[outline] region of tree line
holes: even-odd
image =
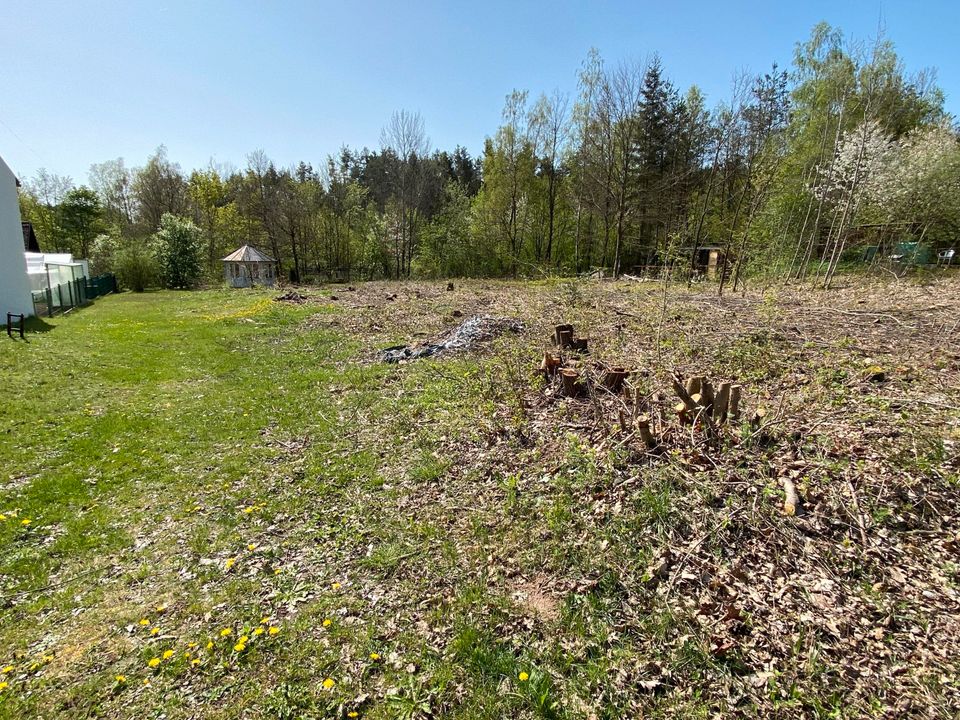
[[[187,173],[160,148],[138,169],[119,159],[92,165],[86,186],[42,170],[21,189],[22,215],[32,222],[44,249],[69,251],[91,259],[97,269],[119,271],[144,285],[159,281],[180,286],[221,277],[220,258],[242,244],[254,245],[276,258],[280,275],[292,281],[457,276],[524,276],[602,271],[614,275],[673,269],[682,273],[697,273],[699,250],[715,249],[720,285],[738,285],[759,272],[829,284],[841,263],[870,246],[882,257],[903,241],[951,244],[960,228],[960,142],[930,72],[907,74],[891,43],[882,38],[868,44],[847,41],[839,30],[822,23],[796,49],[791,67],[735,77],[729,98],[711,107],[696,85],[682,91],[671,82],[660,59],[609,64],[594,50],[582,64],[574,97],[558,91],[534,97],[520,89],[507,95],[500,125],[485,141],[482,156],[474,158],[461,146],[449,151],[431,149],[423,119],[416,113],[396,111],[384,128],[379,150],[344,148],[318,168],[306,162],[280,168],[260,150],[249,154],[244,169],[212,166]]]

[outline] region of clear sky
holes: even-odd
[[[422,113],[433,147],[449,149],[460,143],[476,154],[498,125],[505,95],[514,88],[549,93],[556,88],[576,94],[576,72],[591,46],[598,48],[608,63],[660,53],[668,75],[681,90],[698,83],[711,103],[726,98],[732,75],[739,70],[763,71],[774,61],[789,66],[794,47],[822,19],[842,28],[848,37],[870,40],[881,22],[910,71],[936,66],[950,113],[960,113],[959,0],[824,0],[743,2],[691,1],[553,2],[465,1],[299,2],[275,0],[79,1],[7,0],[0,23],[0,154],[20,177],[31,177],[40,166],[85,183],[89,164],[122,156],[130,166],[141,165],[158,144],[166,144],[170,157],[188,170],[214,161],[242,166],[248,153],[260,148],[283,167],[304,160],[318,166],[342,145],[379,147],[380,131],[393,110],[404,108]]]

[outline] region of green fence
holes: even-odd
[[[106,274],[91,278],[84,277],[37,291],[32,292],[35,315],[52,317],[58,313],[63,313],[69,310],[86,304],[97,297],[117,291],[117,283],[114,274]]]

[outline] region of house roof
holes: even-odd
[[[226,262],[276,262],[273,258],[267,256],[252,246],[244,245],[227,256],[221,259]]]

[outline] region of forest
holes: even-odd
[[[138,168],[119,158],[92,165],[85,185],[43,169],[21,187],[21,213],[34,227],[44,251],[68,251],[91,260],[94,272],[116,272],[127,287],[189,286],[221,278],[220,258],[245,243],[257,246],[277,260],[279,276],[292,282],[429,277],[527,277],[549,275],[648,273],[666,268],[688,277],[701,248],[718,250],[720,290],[758,276],[793,278],[828,287],[839,267],[862,258],[867,246],[881,259],[904,241],[949,248],[960,225],[960,148],[958,132],[931,70],[909,74],[890,41],[851,42],[836,28],[821,23],[796,47],[791,67],[734,76],[729,98],[710,106],[699,87],[678,88],[656,54],[643,61],[608,62],[593,50],[580,67],[575,95],[514,90],[506,96],[501,124],[484,141],[482,155],[474,158],[465,148],[431,149],[425,120],[416,112],[398,110],[385,123],[379,149],[345,147],[318,166],[305,161],[282,168],[259,149],[247,155],[245,168],[216,165],[185,171],[161,147]]]

